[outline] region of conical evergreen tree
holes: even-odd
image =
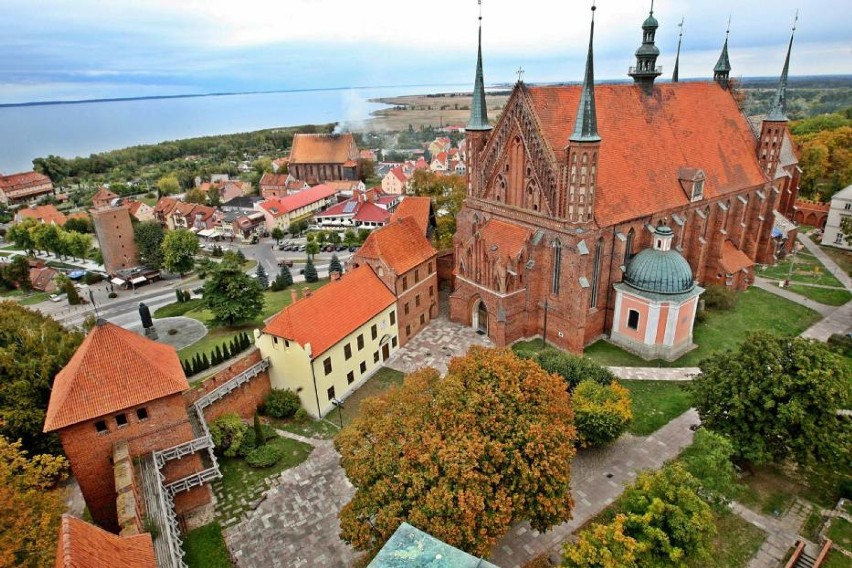
[[[176,298],[178,303],[183,303],[184,301],[184,297],[181,289],[177,289],[175,290]]]
[[[203,370],[204,369],[209,369],[211,365],[206,353],[202,355]]]
[[[203,370],[203,362],[200,354],[196,354],[193,361],[193,370],[194,374],[199,372]]]
[[[215,360],[214,365],[220,363],[224,360],[222,351],[221,350],[220,346],[217,345],[214,350],[213,354],[214,362]]]
[[[282,266],[278,276],[276,280],[277,289],[282,290],[287,288],[293,284],[293,278],[291,273],[288,267],[286,265]]]
[[[340,275],[344,274],[343,273],[343,269],[341,264],[335,252],[332,256],[329,266],[329,278],[332,272],[336,272]]]
[[[231,342],[231,353],[233,357],[241,351],[239,344],[237,340],[237,337],[234,337]]]
[[[227,341],[222,344],[222,349],[223,357],[225,360],[229,359],[232,355],[229,344]]]
[[[305,281],[309,283],[313,283],[318,281],[318,274],[316,269],[313,263],[313,260],[309,257],[305,266],[304,273]]]
[[[257,266],[256,275],[256,279],[258,283],[261,287],[261,289],[266,290],[269,286],[269,279],[267,274],[261,262],[259,262]]]
[[[244,347],[242,348],[246,349],[250,348],[252,343],[249,335],[247,332],[243,332],[242,334]]]
[[[254,428],[256,445],[259,447],[263,445],[266,441],[264,436],[263,431],[258,412],[256,411],[254,414]]]

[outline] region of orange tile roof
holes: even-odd
[[[729,274],[733,274],[741,270],[754,265],[754,262],[744,253],[735,247],[731,240],[727,240],[723,243],[720,261],[722,268]]]
[[[147,533],[124,537],[113,534],[68,514],[63,514],[61,523],[54,568],[102,568],[112,566],[126,568],[157,568],[156,558],[151,535]]]
[[[177,206],[179,202],[177,199],[168,197],[161,197],[157,202],[154,208],[155,212],[161,213],[164,215],[168,215]]]
[[[260,188],[264,189],[269,187],[282,188],[286,186],[288,178],[288,174],[284,174],[264,173],[259,183]]]
[[[341,164],[358,157],[358,152],[352,133],[342,134],[295,134],[292,145],[290,164]]]
[[[428,230],[432,206],[430,197],[426,197],[406,196],[399,205],[391,219],[392,222],[409,216],[414,218],[422,233],[425,236]]]
[[[92,198],[93,202],[102,201],[109,201],[119,196],[104,186],[101,186]]]
[[[45,183],[52,183],[52,180],[47,176],[37,172],[24,172],[7,175],[0,175],[0,189],[7,191],[11,191],[18,190],[31,185],[39,185]]]
[[[44,431],[48,432],[152,401],[188,389],[188,384],[174,347],[156,342],[110,323],[99,323],[89,333],[68,363],[57,375],[54,382],[46,415]]]
[[[323,199],[331,197],[338,193],[338,189],[324,184],[299,191],[298,193],[279,198],[270,198],[260,203],[260,206],[274,216],[277,216],[294,211]]]
[[[361,266],[346,273],[338,280],[325,285],[314,292],[310,297],[301,299],[287,307],[273,317],[263,331],[266,333],[294,341],[302,345],[311,343],[313,356],[317,357],[381,312],[395,303],[396,298],[369,266]]]
[[[523,250],[532,233],[528,229],[496,219],[492,218],[483,225],[478,231],[484,241],[485,245],[486,254],[490,256],[505,256],[511,259],[515,259]]]
[[[757,161],[755,138],[747,120],[740,111],[730,93],[711,81],[657,84],[649,97],[636,85],[600,85],[595,87],[598,130],[602,139],[599,157],[595,216],[599,225],[606,226],[687,205],[689,200],[679,184],[678,169],[682,167],[701,168],[706,176],[704,194],[708,199],[765,183],[766,179]],[[581,90],[580,86],[557,87],[533,87],[525,89],[551,148],[558,155],[563,151],[573,131]]]
[[[381,259],[398,275],[406,272],[436,255],[437,251],[425,237],[425,233],[413,216],[407,216],[393,222],[386,226],[375,230],[370,234],[356,254],[356,258]]]
[[[49,205],[33,206],[21,209],[16,213],[16,217],[22,220],[25,218],[33,218],[43,223],[49,224],[53,223],[57,225],[64,225],[67,219],[64,214],[57,210],[55,206],[48,204]]]

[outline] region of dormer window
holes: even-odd
[[[703,199],[704,189],[704,185],[706,177],[702,169],[688,167],[681,167],[678,172],[678,176],[681,186],[691,203]]]

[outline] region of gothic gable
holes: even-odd
[[[459,276],[501,294],[510,293],[524,288],[524,264],[527,258],[527,246],[530,236],[529,230],[491,218],[462,245],[457,264]]]

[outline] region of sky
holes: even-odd
[[[476,0],[434,0],[427,2],[380,0],[59,0],[0,0],[4,31],[0,36],[0,103],[157,95],[399,85],[472,85],[474,73],[478,6]],[[729,49],[733,76],[775,76],[779,75],[797,6],[800,10],[790,75],[852,74],[852,42],[848,0],[657,0],[653,12],[660,23],[657,38],[665,78],[671,75],[681,16],[685,19],[680,78],[710,77],[724,39],[727,22],[731,16]],[[483,49],[486,84],[513,83],[520,66],[527,82],[581,81],[588,40],[590,8],[589,2],[544,0],[483,0]],[[641,24],[648,13],[650,2],[631,0],[597,0],[594,68],[599,79],[624,79],[641,39]]]

